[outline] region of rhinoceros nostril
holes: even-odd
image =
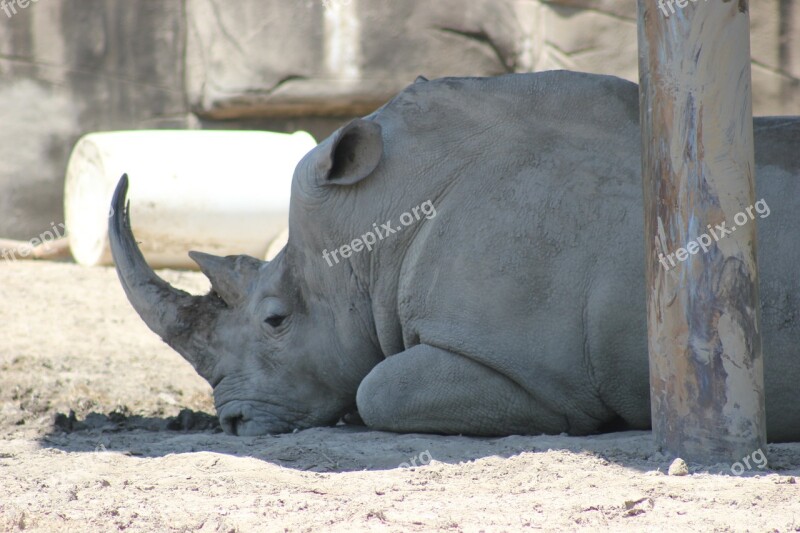
[[[222,421],[223,428],[227,430],[231,435],[237,436],[239,428],[244,419],[242,415],[238,414],[224,417]]]

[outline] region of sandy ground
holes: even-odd
[[[800,444],[769,445],[770,469],[753,469],[737,477],[726,463],[709,468],[689,465],[690,476],[666,476],[671,460],[656,451],[649,433],[618,433],[585,438],[548,436],[484,439],[427,435],[396,435],[347,426],[314,429],[287,435],[252,438],[229,437],[218,430],[209,388],[182,359],[148,331],[126,301],[113,270],[54,263],[0,263],[0,531],[312,531],[341,530],[418,531],[619,530],[800,531]],[[205,280],[196,273],[165,272],[164,277],[196,291],[204,290]]]

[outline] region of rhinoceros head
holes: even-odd
[[[128,209],[124,206],[129,181],[123,175],[112,198],[113,215],[109,222],[109,236],[118,274],[130,302],[149,328],[191,363],[197,372],[211,384],[221,425],[228,434],[249,435],[285,432],[300,428],[331,424],[354,406],[356,391],[361,380],[380,359],[368,295],[362,290],[351,290],[352,274],[345,269],[328,269],[314,247],[306,243],[316,240],[314,223],[295,229],[290,221],[289,242],[276,258],[268,262],[244,255],[221,257],[190,251],[190,255],[210,280],[213,288],[206,296],[194,296],[170,286],[147,265],[131,231]],[[374,170],[380,159],[380,126],[361,119],[346,126],[309,153],[295,171],[291,210],[299,211],[303,187],[320,187],[330,180],[339,186],[358,182]],[[370,150],[365,151],[364,138],[373,140]]]

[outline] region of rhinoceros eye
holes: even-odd
[[[262,321],[272,329],[280,327],[292,312],[281,298],[275,297],[267,297],[263,302],[261,309],[262,316],[267,317]]]
[[[282,324],[286,317],[281,315],[270,315],[265,319],[265,323],[274,328],[278,327]]]

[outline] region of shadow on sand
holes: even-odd
[[[97,453],[99,458],[108,458],[118,454],[140,457],[161,457],[171,454],[206,452],[258,459],[287,468],[317,472],[339,472],[390,469],[421,466],[433,461],[455,464],[490,457],[508,458],[523,453],[550,451],[594,456],[602,463],[613,464],[643,472],[667,470],[671,460],[657,451],[651,433],[647,431],[627,431],[579,437],[545,435],[487,438],[422,434],[397,434],[371,430],[363,426],[343,425],[308,429],[289,434],[254,437],[236,437],[222,433],[215,415],[184,409],[177,417],[141,417],[118,411],[107,414],[91,413],[80,421],[73,413],[56,415],[52,429],[40,439],[41,446],[76,453]],[[744,475],[754,475],[800,468],[800,444],[769,445],[770,470],[758,470]],[[690,466],[690,471],[730,474],[730,465]]]

